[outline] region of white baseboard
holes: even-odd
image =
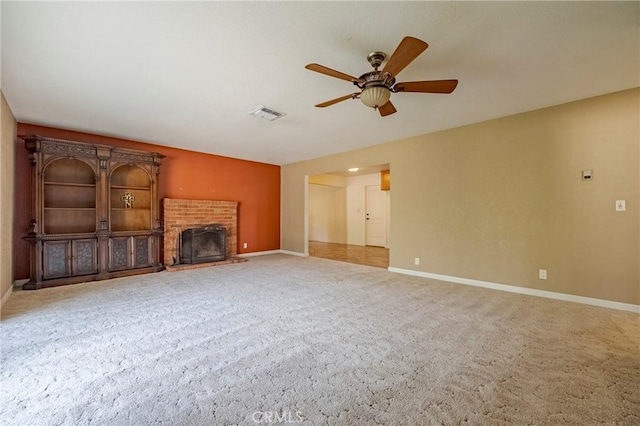
[[[280,253],[290,255],[302,257],[307,257],[309,256],[303,253],[286,250],[280,250]]]
[[[16,288],[21,287],[25,284],[31,280],[28,279],[21,279],[13,282],[13,284],[2,298],[0,302],[0,307],[4,305],[7,300],[9,299],[13,292],[15,287]]]
[[[14,281],[13,286],[14,288],[21,287],[25,284],[29,282],[31,280],[29,279],[22,279]]]
[[[2,297],[0,304],[0,308],[2,305],[3,307],[5,303],[10,297],[13,292],[13,286],[11,286],[8,290]]]
[[[308,256],[303,253],[296,252],[285,250],[281,250],[277,249],[279,250],[274,250],[255,252],[239,254],[236,256],[241,257],[250,257],[267,255],[278,254],[283,254],[303,257],[307,257]]]
[[[280,254],[281,250],[277,249],[279,250],[273,250],[254,252],[239,254],[237,254],[237,257],[246,258],[246,257],[263,256],[263,255]]]
[[[474,286],[509,292],[548,298],[614,309],[632,312],[636,313],[640,313],[640,305],[630,304],[569,294],[548,291],[516,286],[488,282],[470,279],[430,273],[392,267],[388,267],[388,271],[403,274],[416,276],[461,284]]]

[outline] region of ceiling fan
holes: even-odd
[[[428,47],[427,43],[416,38],[407,36],[402,40],[381,71],[378,69],[387,56],[384,52],[376,51],[369,54],[366,58],[375,70],[365,73],[357,78],[315,63],[306,65],[305,68],[322,74],[352,82],[361,91],[350,94],[315,105],[320,108],[330,106],[348,99],[359,99],[367,106],[378,110],[381,116],[387,116],[397,111],[389,99],[392,93],[408,92],[421,93],[436,93],[447,94],[452,93],[458,84],[458,79],[406,82],[396,83],[396,76]]]

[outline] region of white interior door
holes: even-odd
[[[387,200],[386,193],[381,190],[379,184],[374,186],[366,186],[366,245],[386,247],[387,242]]]

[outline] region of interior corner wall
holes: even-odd
[[[576,295],[632,304],[640,304],[640,87],[619,92],[366,148],[346,153],[283,166],[281,209],[283,226],[281,240],[282,250],[304,253],[304,177],[359,165],[390,164],[393,174],[393,196],[391,202],[390,267]],[[593,170],[593,180],[583,182],[580,172],[585,169]],[[615,212],[615,200],[626,200],[626,212]],[[548,280],[538,279],[539,268],[548,270]],[[422,258],[419,266],[414,265],[414,257]]]
[[[0,296],[3,302],[13,286],[14,266],[13,248],[12,244],[14,232],[14,192],[15,178],[14,171],[17,124],[14,116],[3,94],[0,91],[1,103],[0,164],[0,234],[3,238],[0,238]]]
[[[316,241],[342,244],[346,243],[347,226],[346,213],[346,190],[344,186],[338,186],[309,183],[308,200],[308,212],[309,216],[308,233],[310,241]]]
[[[22,123],[17,123],[17,135],[37,134],[48,137],[134,149],[157,152],[165,156],[160,167],[158,193],[160,199],[167,198],[201,200],[225,200],[238,201],[238,253],[246,253],[275,250],[280,249],[280,166],[243,160],[116,138]],[[30,217],[29,196],[29,170],[28,153],[24,146],[24,142],[19,141],[19,145],[16,149],[16,181],[18,185],[16,192],[16,234],[14,238],[14,247],[16,255],[16,279],[29,278],[29,245],[22,240],[28,229]],[[247,249],[243,248],[243,243],[247,243]]]

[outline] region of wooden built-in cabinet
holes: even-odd
[[[32,289],[102,279],[161,270],[160,255],[160,241],[162,233],[159,220],[159,205],[157,193],[157,175],[163,155],[156,153],[35,136],[21,136],[30,153],[31,169],[31,225],[26,240],[31,243],[31,279],[23,288]]]

